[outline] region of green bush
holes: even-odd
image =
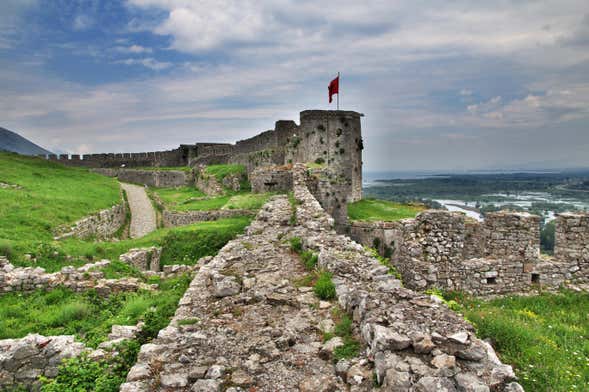
[[[117,346],[118,355],[114,357],[108,362],[104,360],[100,361],[91,360],[84,354],[79,357],[65,360],[63,364],[59,366],[57,378],[51,379],[41,377],[42,385],[41,392],[79,392],[83,391],[106,392],[115,392],[119,390],[120,384],[124,383],[129,370],[136,361],[137,355],[140,348],[140,342],[133,340],[123,342]]]
[[[300,254],[302,251],[303,247],[301,238],[297,237],[294,237],[290,239],[290,247],[292,251],[298,254]]]
[[[318,262],[318,255],[310,251],[305,251],[301,253],[301,258],[303,261],[306,268],[306,269],[310,270],[314,269]]]
[[[317,280],[313,289],[315,294],[322,300],[330,300],[336,298],[336,289],[334,284],[331,279],[332,277],[331,273],[327,272],[321,272]]]

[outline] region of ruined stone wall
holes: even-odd
[[[190,172],[179,170],[142,170],[134,169],[112,168],[98,168],[94,169],[90,169],[94,172],[111,177],[117,177],[120,181],[125,182],[146,185],[152,187],[173,187],[186,186],[194,182],[194,175]]]
[[[292,172],[290,166],[286,165],[287,166],[268,166],[255,169],[249,176],[252,192],[256,193],[277,192],[283,192],[292,190]]]
[[[126,204],[123,202],[112,207],[86,217],[69,226],[62,226],[54,230],[55,238],[57,240],[70,237],[86,238],[95,237],[98,239],[108,239],[126,222]]]
[[[587,283],[589,275],[587,266],[589,222],[586,214],[561,214],[556,221],[557,231],[555,257],[541,256],[539,251],[540,225],[539,217],[525,213],[503,212],[489,214],[482,223],[467,218],[464,214],[439,210],[428,210],[414,218],[396,222],[353,222],[345,228],[350,236],[364,245],[377,248],[381,255],[390,257],[409,287],[421,290],[434,287],[451,290],[460,290],[479,295],[487,295],[528,291],[539,286],[556,287],[569,281],[576,283]]]
[[[60,271],[53,273],[46,273],[44,269],[39,267],[15,267],[4,257],[0,257],[0,294],[15,292],[29,293],[38,290],[51,290],[57,287],[65,287],[77,292],[93,289],[100,295],[107,296],[114,292],[133,291],[140,289],[151,289],[151,286],[144,284],[136,278],[106,279],[100,269],[109,265],[110,260],[104,260],[76,268],[69,266],[63,267]]]
[[[526,260],[534,260],[538,258],[540,251],[540,217],[526,213],[500,212],[486,214],[484,222],[485,256],[496,258],[504,258]]]
[[[229,209],[225,210],[221,209],[222,210],[200,211],[188,211],[182,212],[163,210],[162,217],[164,227],[171,227],[187,225],[198,222],[209,221],[239,216],[250,215],[255,215],[255,211],[238,209]]]
[[[78,356],[85,351],[90,352],[83,343],[76,342],[74,335],[51,336],[47,337],[37,334],[30,334],[20,339],[8,339],[0,340],[0,390],[10,391],[19,387],[28,387],[32,390],[39,390],[41,385],[38,376],[57,377],[58,367],[64,359]]]
[[[555,241],[554,257],[559,261],[572,263],[570,269],[585,283],[589,283],[589,213],[563,213],[556,216]]]

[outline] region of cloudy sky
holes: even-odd
[[[11,129],[50,149],[79,153],[102,152],[131,152],[175,148],[178,144],[202,141],[234,141],[273,127],[275,119],[298,119],[299,110],[328,108],[327,84],[338,71],[342,73],[340,108],[364,113],[363,123],[365,168],[369,170],[460,169],[537,166],[589,166],[589,2],[585,0],[528,1],[524,0],[483,2],[420,0],[397,1],[217,0],[138,0],[116,1],[2,0],[0,14],[0,126]]]

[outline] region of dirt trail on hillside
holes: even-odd
[[[144,187],[126,183],[121,183],[122,188],[126,191],[131,214],[130,237],[133,238],[138,238],[146,235],[156,229],[156,213]]]

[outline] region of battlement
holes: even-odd
[[[475,221],[460,213],[441,210],[429,210],[418,214],[416,218],[393,222],[353,222],[348,227],[351,237],[366,245],[378,248],[380,253],[390,258],[402,274],[407,287],[421,290],[433,287],[449,290],[461,290],[479,295],[499,294],[511,292],[524,292],[540,285],[555,287],[569,281],[583,284],[589,282],[589,213],[572,213],[558,214],[555,221],[556,231],[554,256],[540,255],[540,217],[533,214],[503,211],[488,214],[482,222]]]

